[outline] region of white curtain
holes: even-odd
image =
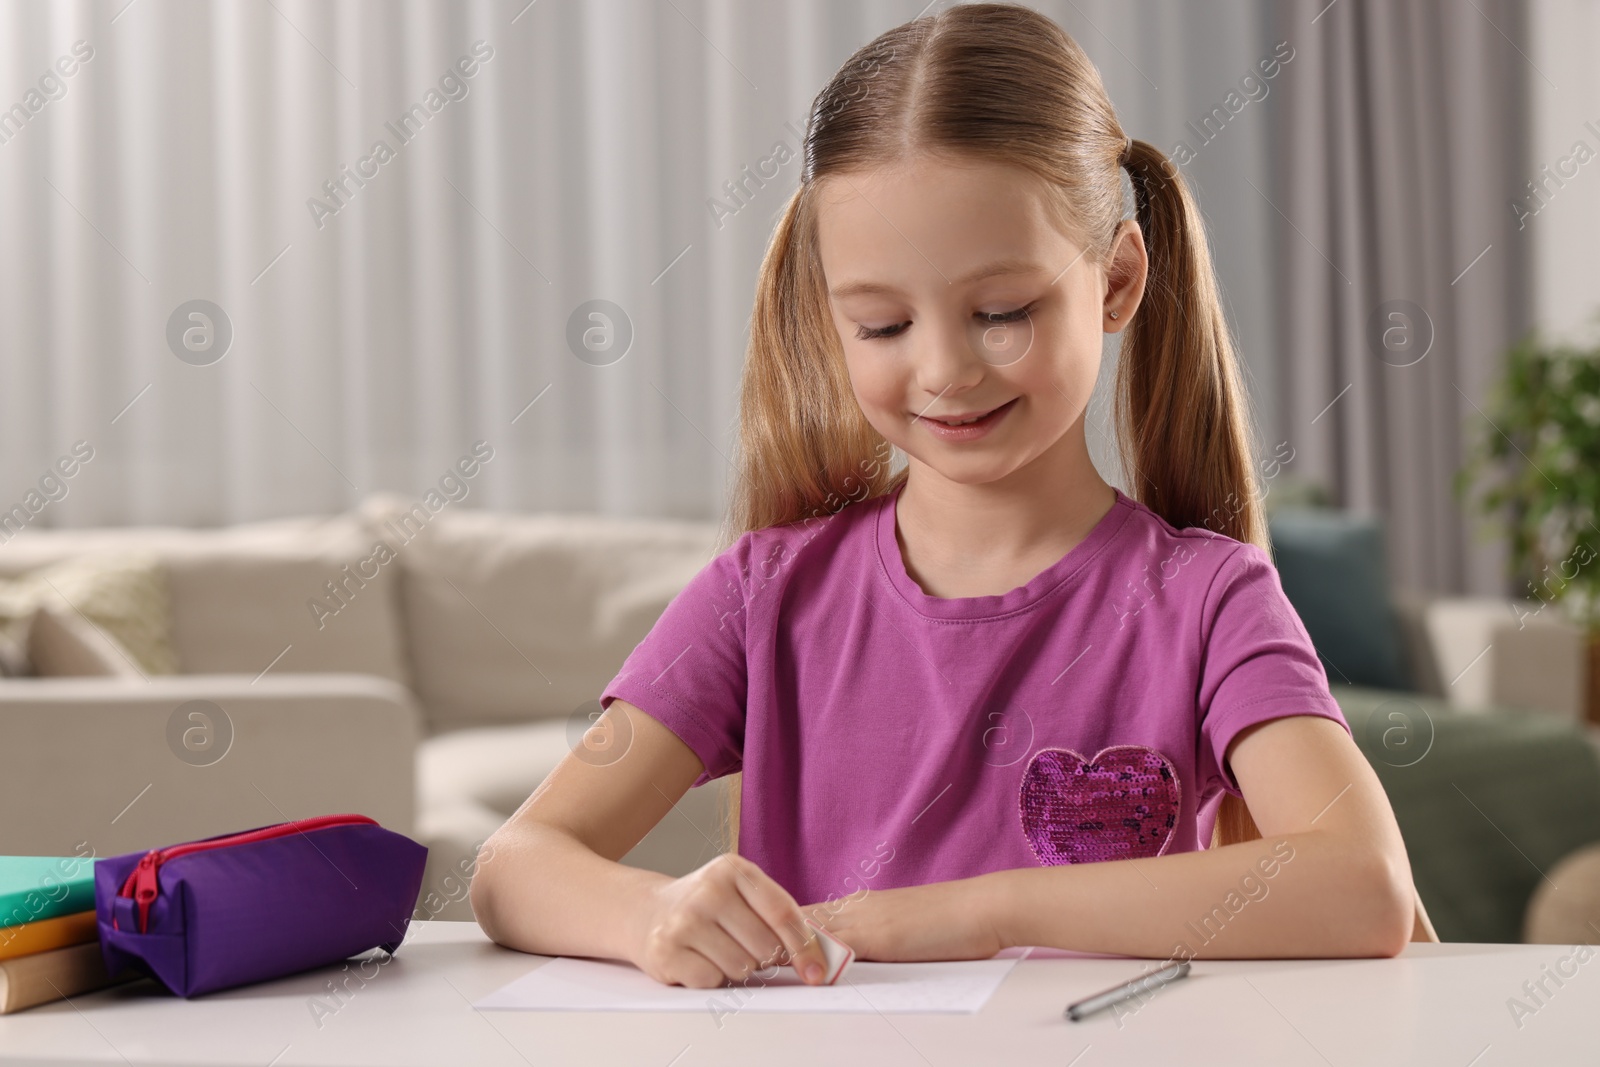
[[[1464,508],[1451,487],[1468,437],[1487,430],[1487,395],[1501,376],[1506,348],[1532,324],[1534,229],[1522,229],[1514,209],[1535,169],[1528,159],[1529,87],[1543,79],[1529,59],[1527,8],[1514,0],[1482,0],[1465,9],[1450,1],[1295,0],[1272,7],[1280,34],[1298,43],[1298,77],[1286,83],[1276,120],[1279,157],[1272,199],[1294,225],[1281,230],[1277,250],[1281,347],[1294,356],[1285,366],[1277,407],[1303,470],[1317,474],[1340,504],[1384,517],[1391,579],[1402,588],[1429,593],[1527,596],[1505,578],[1505,542],[1482,537],[1479,518]]]
[[[463,506],[715,519],[724,504],[743,348],[757,268],[777,212],[798,181],[800,140],[811,98],[854,49],[924,9],[917,2],[658,0],[499,0],[495,3],[109,0],[95,4],[27,0],[0,6],[0,142],[0,511],[21,502],[80,440],[94,452],[32,521],[41,527],[160,523],[205,525],[344,510],[375,488],[421,495],[481,439],[494,449]],[[1098,62],[1127,129],[1170,149],[1272,51],[1260,0],[1208,4],[1042,2]],[[1260,402],[1275,395],[1270,246],[1273,211],[1249,184],[1265,188],[1266,103],[1250,103],[1188,167],[1211,225],[1225,293]],[[567,338],[595,299],[621,307],[633,334],[628,352],[580,359]],[[1108,352],[1094,441],[1104,458],[1113,355]],[[781,145],[792,157],[767,181],[754,176]],[[218,360],[222,321],[196,300],[220,307],[233,336]],[[196,349],[168,344],[174,315]],[[406,140],[391,129],[417,104]]]

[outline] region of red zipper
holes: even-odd
[[[208,840],[187,843],[151,850],[144,855],[126,879],[118,893],[119,898],[133,898],[137,904],[140,934],[146,932],[148,913],[159,892],[158,871],[161,865],[175,858],[220,847],[251,843],[339,825],[378,824],[373,818],[357,814],[335,814],[294,821]]]

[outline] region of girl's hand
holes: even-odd
[[[854,950],[858,959],[901,962],[949,960],[988,959],[1006,947],[990,915],[997,905],[990,882],[978,877],[911,887],[867,891],[813,905],[803,910]]]
[[[712,988],[744,979],[771,966],[792,963],[805,984],[817,984],[823,979],[825,958],[816,936],[805,924],[803,914],[792,896],[752,861],[732,853],[723,854],[688,875],[659,885],[647,894],[631,958],[638,967],[661,982],[695,988]]]

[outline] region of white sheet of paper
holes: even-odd
[[[750,980],[708,990],[664,985],[630,964],[619,961],[558,957],[474,1003],[478,1010],[702,1012],[717,1014],[743,1011],[795,1013],[940,1013],[971,1014],[980,1011],[1021,957],[1015,956],[985,960],[914,963],[855,962],[835,986],[806,986],[788,966],[754,976]]]

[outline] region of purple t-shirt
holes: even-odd
[[[820,517],[746,533],[690,580],[601,693],[602,706],[620,697],[666,725],[695,751],[706,769],[694,785],[743,769],[739,849],[805,905],[858,892],[964,878],[1000,869],[1149,856],[1198,849],[1207,837],[1222,790],[1238,793],[1223,760],[1228,743],[1247,726],[1290,715],[1320,715],[1346,725],[1308,634],[1283,592],[1275,568],[1262,549],[1202,528],[1177,529],[1124,493],[1084,540],[1025,584],[1001,595],[955,598],[930,597],[909,577],[896,539],[895,490]]]

